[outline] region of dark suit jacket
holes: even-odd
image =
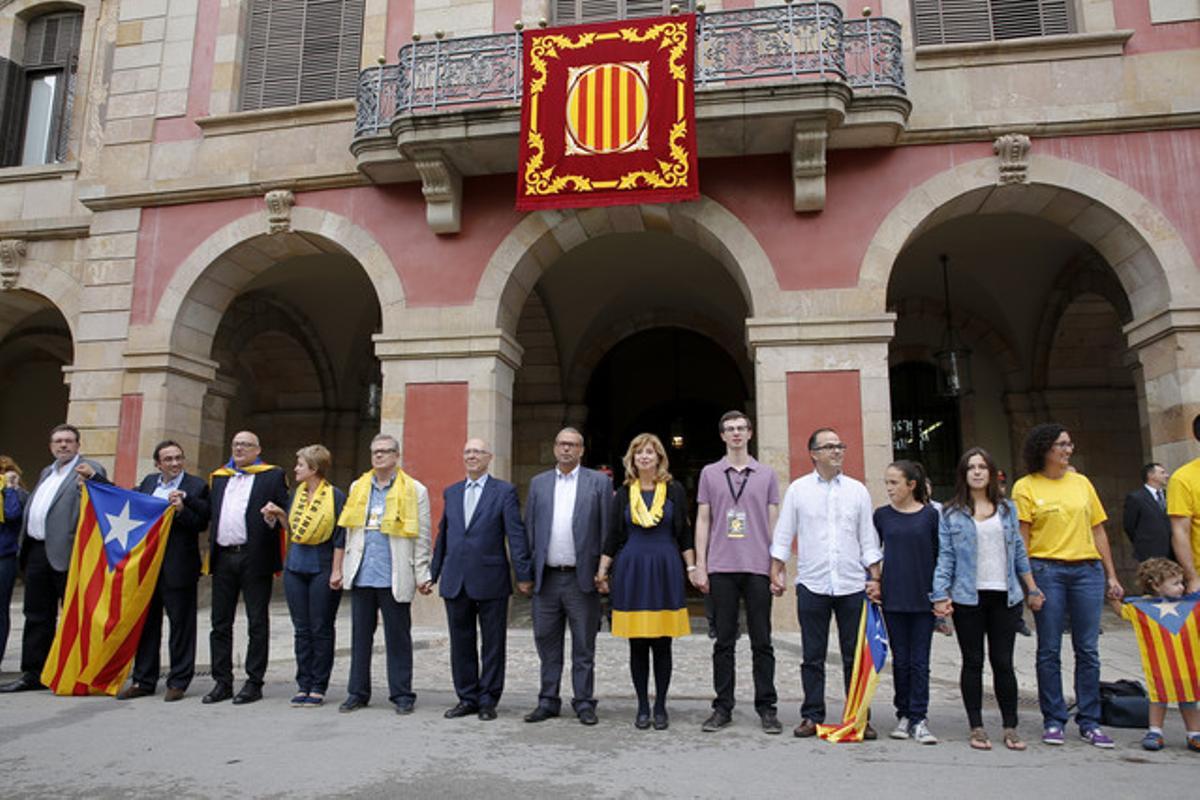
[[[45,544],[47,558],[52,568],[61,572],[68,571],[79,515],[81,494],[76,476],[68,475],[60,485],[47,514],[45,526],[46,539]],[[28,538],[29,504],[27,504],[21,531],[21,549],[20,562],[23,566],[28,556],[27,546]],[[98,463],[80,455],[79,462],[88,464],[96,471],[98,481],[107,482],[105,469]],[[37,487],[52,473],[54,463],[42,469],[37,485],[30,495],[30,503],[37,491]]]
[[[467,596],[474,600],[498,599],[512,593],[509,560],[509,553],[519,582],[532,581],[532,572],[524,527],[521,518],[517,494],[514,485],[489,475],[468,526],[464,524],[463,507],[465,480],[452,485],[443,492],[444,509],[431,563],[431,579],[439,584],[439,595],[452,600],[465,590]],[[508,552],[504,546],[507,538]]]
[[[245,513],[247,536],[246,544],[252,572],[260,575],[269,575],[282,570],[279,529],[268,525],[261,514],[261,509],[268,502],[273,502],[281,508],[287,509],[290,500],[283,470],[276,468],[256,474]],[[228,476],[218,476],[212,480],[210,537],[211,567],[214,570],[221,553],[216,543],[224,493],[229,480]]]
[[[158,583],[167,588],[182,588],[194,585],[200,576],[201,564],[199,549],[199,535],[208,527],[210,519],[210,494],[208,485],[203,479],[185,472],[178,487],[185,493],[182,509],[174,515]],[[160,476],[156,471],[144,477],[136,491],[146,494],[153,494]]]
[[[630,507],[628,487],[623,484],[613,497],[610,525],[603,547],[604,554],[615,558],[629,538],[632,523],[626,521]],[[672,534],[681,553],[694,547],[694,533],[689,517],[688,502],[686,492],[679,482],[672,480],[667,484],[667,501],[673,505],[672,520]]]
[[[1171,528],[1170,519],[1144,486],[1127,495],[1124,503],[1123,518],[1123,526],[1127,535],[1132,542],[1136,559],[1141,562],[1153,557],[1173,558],[1171,542]]]
[[[576,577],[580,591],[587,593],[595,592],[594,577],[597,571],[604,538],[609,527],[609,518],[612,508],[612,481],[606,474],[580,466],[572,519],[572,525],[575,547]],[[557,468],[536,475],[531,481],[526,510],[526,532],[533,561],[534,593],[540,592],[551,535],[554,510],[554,498]]]

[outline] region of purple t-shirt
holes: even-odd
[[[699,481],[697,503],[708,505],[710,510],[710,527],[707,558],[707,572],[712,573],[742,572],[769,576],[771,559],[770,548],[773,533],[769,527],[768,506],[780,504],[777,476],[773,469],[750,457],[748,465],[741,470],[734,469],[725,457],[703,468]]]

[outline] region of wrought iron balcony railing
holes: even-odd
[[[797,0],[779,6],[697,14],[696,81],[698,90],[750,83],[773,84],[820,80],[843,81],[856,92],[878,90],[905,93],[900,25],[888,18],[844,19],[841,9],[832,3]],[[413,42],[400,50],[398,62],[367,69],[360,74],[355,139],[388,129],[394,116],[520,103],[521,91],[521,36],[519,32]]]

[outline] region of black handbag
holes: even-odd
[[[1149,699],[1146,690],[1141,682],[1133,680],[1120,680],[1113,682],[1100,681],[1101,723],[1106,726],[1124,728],[1148,728]]]

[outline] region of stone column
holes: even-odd
[[[1139,411],[1148,430],[1151,457],[1173,469],[1200,455],[1200,447],[1192,435],[1192,421],[1200,411],[1200,308],[1166,310],[1148,319],[1134,322],[1126,326],[1124,331],[1141,367],[1142,383],[1139,400]]]
[[[163,350],[135,350],[132,345],[125,352],[123,394],[140,394],[143,400],[137,454],[137,476],[145,474],[154,468],[152,456],[154,446],[165,438],[180,442],[189,461],[189,471],[202,475],[216,467],[227,447],[223,444],[215,453],[203,452],[204,410],[206,394],[216,378],[217,364],[210,360]]]

